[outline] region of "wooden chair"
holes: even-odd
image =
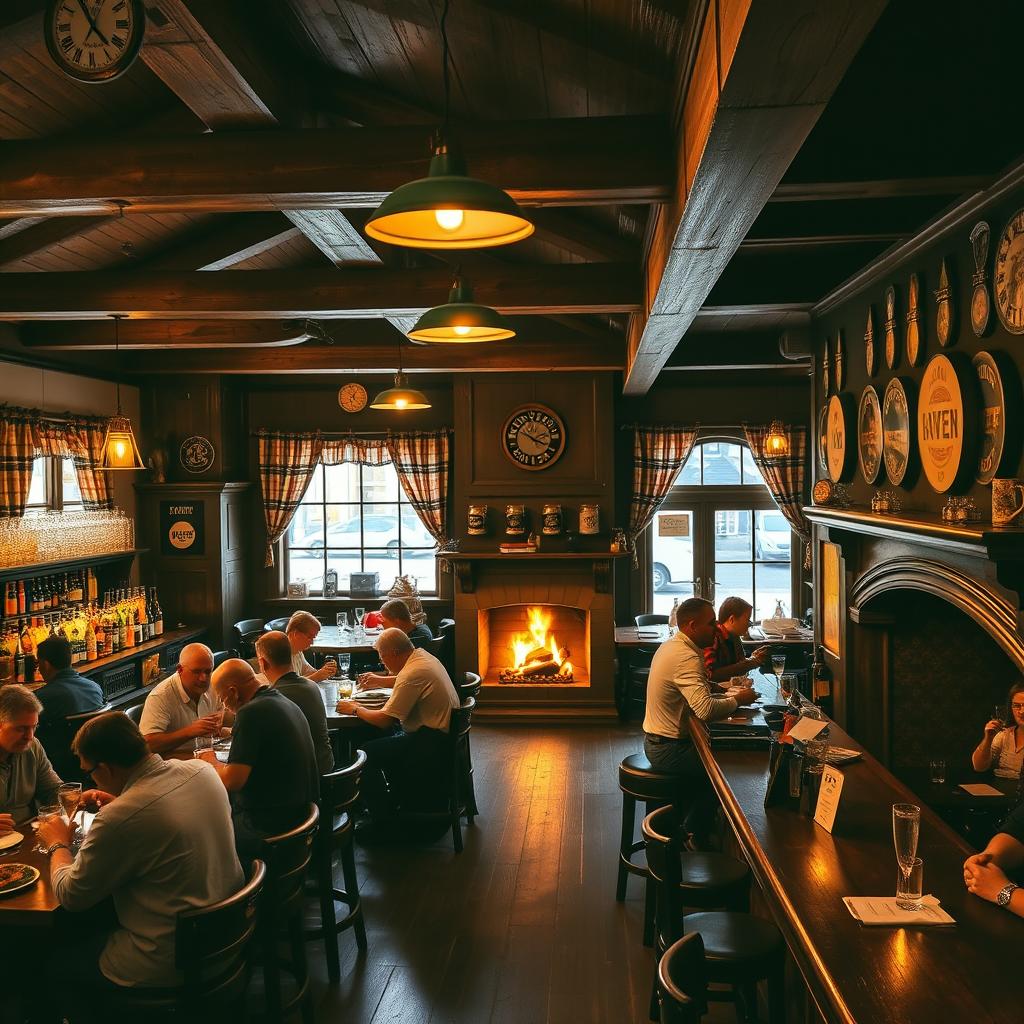
[[[242,657],[249,658],[255,656],[255,642],[266,630],[263,619],[251,618],[234,623],[233,627],[237,649],[242,652]]]
[[[475,818],[479,813],[475,796],[474,773],[469,735],[467,733],[466,742],[466,756],[467,820],[468,824],[473,824]],[[481,685],[481,677],[475,673],[467,671],[464,674],[464,682],[456,687],[461,702],[471,698],[475,700],[479,697]]]
[[[442,636],[436,636],[426,643],[425,648],[436,658],[441,659],[446,639]]]
[[[305,946],[304,921],[304,878],[311,859],[319,817],[318,807],[313,803],[306,819],[288,832],[264,839],[263,848],[267,865],[267,882],[261,906],[260,935],[267,1005],[270,1019],[277,1022],[285,1019],[300,1007],[305,1024],[313,1024],[315,1018]],[[290,955],[287,968],[294,980],[295,990],[287,1001],[283,1001],[280,975],[282,966],[277,945],[283,935],[287,937]]]
[[[658,625],[667,625],[669,620],[668,615],[646,613],[634,616],[635,626],[640,627]]]
[[[63,721],[57,720],[47,732],[46,746],[53,749],[48,751],[49,757],[59,775],[66,781],[88,783],[90,778],[82,772],[77,759],[71,752],[71,745],[77,733],[87,721],[113,710],[112,704],[108,702],[95,709],[66,716]]]
[[[144,702],[126,709],[125,713],[137,726],[140,724],[144,707]]]
[[[284,631],[290,619],[291,616],[275,618],[265,623],[265,631]]]
[[[438,628],[438,635],[443,638],[442,653],[438,656],[444,665],[451,678],[455,679],[456,674],[455,667],[455,619],[445,618],[440,621]]]
[[[227,660],[239,657],[239,651],[234,649],[223,650],[213,653],[214,670]]]
[[[367,758],[366,752],[358,750],[353,764],[321,777],[319,809],[321,823],[314,846],[313,856],[320,908],[320,927],[306,928],[306,939],[323,938],[330,982],[340,981],[340,961],[338,949],[338,937],[345,929],[354,928],[358,949],[366,951],[367,939],[359,892],[354,853],[352,807],[358,798],[360,776]],[[344,889],[335,888],[333,870],[333,853],[339,851],[344,879]],[[339,902],[347,906],[348,913],[338,920],[335,905]]]
[[[660,1005],[660,1024],[697,1024],[707,1011],[707,976],[703,941],[699,933],[692,932],[685,935],[666,950],[658,966],[658,989]]]
[[[251,974],[250,948],[257,925],[259,906],[266,878],[266,866],[261,860],[254,860],[249,881],[235,894],[216,904],[179,913],[176,920],[175,961],[184,978],[181,988],[163,989],[125,988],[103,995],[103,1009],[110,1017],[136,1020],[142,1014],[174,1014],[175,1019],[194,1020],[245,1018],[244,998]]]

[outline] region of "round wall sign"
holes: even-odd
[[[873,387],[867,386],[862,393],[858,413],[858,462],[862,476],[868,484],[874,484],[878,477],[882,461],[882,440],[883,434],[881,409],[877,393]]]
[[[901,378],[893,378],[887,386],[884,394],[882,414],[883,434],[883,458],[889,480],[895,485],[901,485],[905,479],[911,462],[911,425],[912,415],[908,390]]]
[[[972,455],[976,440],[974,428],[977,404],[974,398],[977,386],[964,362],[939,353],[930,360],[924,371],[917,411],[917,431],[918,447],[925,475],[932,488],[939,493],[944,493],[963,483],[965,475],[973,476],[976,466]]]
[[[195,527],[192,523],[182,520],[172,524],[168,533],[169,542],[175,548],[179,550],[186,550],[194,544],[196,539],[196,531]]]
[[[996,310],[1001,323],[1011,334],[1024,334],[1024,209],[1020,209],[1012,216],[1003,229],[997,244],[994,271]]]
[[[851,474],[851,450],[852,401],[848,395],[834,395],[829,399],[827,427],[827,457],[829,478],[835,483],[848,479]]]
[[[1008,408],[1004,374],[1000,368],[1000,360],[986,352],[978,352],[972,360],[979,384],[980,405],[979,418],[979,454],[976,481],[986,485],[995,477],[1000,475],[999,470],[1006,449]],[[1013,367],[1006,367],[1011,373]]]
[[[213,467],[215,459],[215,450],[209,439],[198,435],[187,438],[181,445],[179,455],[180,463],[184,469],[191,473],[200,474],[207,472]]]
[[[828,404],[826,403],[822,408],[819,416],[818,427],[818,454],[819,464],[822,471],[827,471],[828,467],[827,446],[827,436]]]

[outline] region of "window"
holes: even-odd
[[[322,594],[325,573],[333,568],[338,574],[338,593],[347,593],[351,573],[379,571],[381,587],[388,590],[394,577],[401,574],[415,577],[421,593],[437,593],[435,544],[403,492],[394,466],[373,467],[347,463],[335,466],[318,466],[285,537],[285,570],[287,582],[307,582],[311,594]]]
[[[674,601],[701,595],[718,606],[726,596],[742,596],[754,606],[754,620],[771,617],[780,601],[785,612],[791,614],[793,581],[791,560],[792,534],[788,523],[776,507],[746,445],[732,440],[709,440],[696,446],[676,479],[676,483],[652,524],[650,539],[652,570],[651,609],[662,614],[669,611]]]
[[[84,507],[73,459],[69,458],[39,457],[33,461],[32,475],[26,506],[26,513],[43,512],[53,509],[63,509],[69,511],[80,511]]]

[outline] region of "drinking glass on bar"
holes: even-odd
[[[83,787],[81,783],[64,783],[57,789],[57,797],[69,825],[73,824],[74,819],[80,805]]]
[[[337,612],[336,619],[336,624],[339,630],[343,631],[347,631],[349,627],[349,620],[347,611]]]
[[[904,882],[905,892],[916,857],[920,824],[920,806],[906,803],[892,804],[893,839],[897,859]],[[897,899],[901,895],[898,890]]]
[[[781,688],[781,676],[786,664],[786,659],[785,654],[772,654],[771,659],[772,671],[776,678],[777,683]]]
[[[62,808],[61,803],[47,805],[40,805],[37,810],[37,821],[41,823],[61,816]],[[45,852],[46,848],[38,838],[38,832],[35,846],[35,850],[39,852]]]
[[[201,759],[206,751],[213,751],[214,747],[215,739],[214,735],[196,736],[193,756]]]

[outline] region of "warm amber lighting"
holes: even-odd
[[[404,373],[400,372],[395,375],[394,386],[379,393],[370,404],[370,408],[380,410],[422,410],[431,408],[431,404],[424,394],[418,390],[409,387]]]
[[[114,416],[109,422],[103,445],[102,454],[99,468],[103,470],[140,470],[145,468],[135,440],[130,420],[123,416]]]
[[[789,437],[781,421],[776,420],[771,423],[764,442],[764,455],[766,459],[778,459],[788,457],[790,453],[790,446]]]
[[[434,213],[438,226],[447,231],[456,231],[461,227],[464,219],[464,212],[459,209],[437,209]]]
[[[456,335],[463,336],[468,336],[471,332],[472,328],[467,325],[453,325],[453,331]]]
[[[527,611],[528,619],[528,632],[516,634],[512,637],[509,647],[513,660],[513,669],[520,669],[527,663],[531,656],[544,651],[550,652],[551,658],[556,664],[560,675],[572,675],[572,663],[563,657],[562,651],[554,634],[549,632],[552,618],[550,613],[539,607],[529,607]]]

